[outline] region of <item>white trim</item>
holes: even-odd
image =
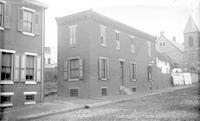
[[[31,91],[33,92],[24,92],[24,95],[36,95],[38,93],[35,91]]]
[[[25,55],[35,56],[39,56],[38,55],[37,53],[25,52]]]
[[[135,79],[131,79],[131,81],[136,82],[134,81],[138,81]]]
[[[23,6],[22,9],[25,10],[33,12],[36,12],[36,10],[28,8]]]
[[[28,101],[24,102],[24,105],[29,105],[36,104],[36,101]]]
[[[76,26],[78,25],[72,25],[68,26],[70,28],[68,29],[74,28],[78,27]]]
[[[9,107],[14,105],[11,103],[6,103],[4,104],[0,104],[0,107]]]
[[[0,81],[0,84],[14,84],[14,82],[10,80],[2,80],[4,81]]]
[[[38,84],[34,81],[27,81],[26,79],[25,84]]]
[[[99,59],[106,59],[109,60],[107,59],[109,58],[105,57],[100,56]]]
[[[129,34],[130,38],[135,39],[135,36],[131,35],[130,36]]]
[[[0,30],[6,30],[2,27],[0,27]]]
[[[115,30],[116,33],[120,33],[120,31],[119,30]]]
[[[78,55],[77,57],[72,57],[66,59],[68,60],[76,59],[80,59],[80,58]]]
[[[70,79],[70,75],[69,78],[68,82],[69,81],[79,81],[81,79],[78,78],[74,79]]]
[[[125,59],[119,58],[119,61],[125,62]]]
[[[14,95],[14,92],[0,92],[0,96],[9,96]]]
[[[35,36],[35,34],[28,32],[23,31],[22,34],[31,36]]]
[[[16,53],[16,51],[14,50],[2,49],[0,49],[0,52],[4,52],[11,53]]]

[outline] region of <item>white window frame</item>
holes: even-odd
[[[14,84],[14,56],[16,52],[15,50],[14,50],[0,49],[0,53],[4,52],[9,53],[13,54],[12,55],[12,63],[11,76],[11,80],[3,80],[5,81],[0,80],[0,84]],[[3,66],[1,64],[0,62],[0,66]],[[0,73],[1,75],[1,70]]]
[[[100,25],[100,45],[104,47],[106,47],[106,26],[102,25]],[[103,37],[103,41],[102,43],[102,39]]]
[[[101,96],[108,96],[108,88],[106,87],[101,87]],[[102,90],[103,88],[106,89],[106,95],[102,95]]]
[[[36,61],[38,54],[36,53],[25,52],[25,59],[27,59],[27,56],[33,56],[34,58],[34,73],[33,80],[26,80],[26,69],[25,72],[25,84],[37,84],[36,79],[36,72],[37,66],[35,66],[37,63],[37,59]],[[26,67],[26,62],[25,64],[25,69]]]
[[[101,77],[101,80],[108,80],[108,78],[109,74],[108,76],[109,71],[108,62],[109,64],[109,59],[106,57],[100,57],[98,58],[102,61],[104,59],[107,61],[105,65],[106,65],[105,69],[106,67],[105,72],[106,70],[105,74],[105,78]],[[104,71],[102,70],[101,70],[102,72]]]
[[[136,63],[132,61],[130,62],[131,66],[130,74],[131,74],[131,81],[136,81]],[[133,78],[133,73],[134,73],[134,78]],[[134,72],[132,72],[133,71],[133,68],[134,68]],[[133,65],[135,65],[133,66]],[[135,66],[135,68],[134,67]],[[132,73],[131,73],[132,72]]]
[[[11,98],[11,99],[10,103],[4,103],[0,104],[0,107],[8,107],[13,106],[12,99],[11,95],[12,97],[14,94],[14,92],[0,92],[0,96],[10,96]]]
[[[116,30],[115,31],[115,49],[120,50],[120,31]],[[116,37],[117,35],[117,39]]]
[[[78,59],[79,62],[80,58],[81,57],[71,57],[73,58],[68,58],[69,65],[68,63],[69,67],[68,65],[69,73],[69,80],[67,81],[79,81],[80,79],[79,78],[73,79],[71,79],[70,74],[70,60],[77,59]]]
[[[0,2],[3,6],[4,8],[2,12],[2,24],[1,22],[2,26],[0,26],[0,30],[4,30],[4,16],[5,18],[4,13],[5,9],[6,5],[5,6],[6,2],[7,1],[0,0]]]
[[[23,19],[22,17],[23,22],[22,25],[23,30],[22,28],[22,34],[30,36],[35,36],[33,29],[33,26],[35,26],[33,22],[33,19],[36,19],[34,18],[32,18],[32,32],[28,32],[24,31],[24,25],[23,27],[24,22],[24,18]],[[33,13],[31,14],[36,14],[36,10],[31,9],[26,7],[22,7],[23,13],[22,12],[23,16],[24,17],[24,9],[25,10],[31,12]]]
[[[76,34],[77,36],[77,25],[73,25],[69,26],[69,47],[75,47],[76,43],[76,38],[77,40]]]
[[[131,35],[130,38],[131,43],[130,41],[130,43],[131,53],[135,53],[135,37]],[[132,41],[133,41],[133,42],[132,43]]]
[[[24,92],[24,94],[25,96],[30,95],[34,95],[34,100],[35,100],[35,95],[37,95],[37,92],[36,91],[33,91],[29,92]],[[28,101],[25,100],[24,105],[29,105],[36,104],[36,101]]]

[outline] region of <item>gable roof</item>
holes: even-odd
[[[132,34],[134,34],[134,36],[139,36],[143,38],[145,38],[152,41],[155,41],[155,37],[149,34],[134,28],[120,22],[105,16],[96,12],[91,9],[77,13],[69,15],[62,17],[57,17],[55,18],[57,22],[58,25],[61,25],[71,21],[78,20],[91,19],[96,21],[102,24],[108,25],[112,27],[121,31],[123,31],[131,35]]]
[[[171,39],[166,38],[164,35],[160,35],[160,36],[156,42],[158,42],[161,37],[162,37],[170,43],[176,48],[180,51],[183,52],[184,52],[184,45],[180,44],[177,42]]]
[[[37,0],[22,0],[22,2],[26,4],[30,4],[40,7],[47,9],[48,7],[48,5],[44,3]]]
[[[198,28],[193,19],[191,15],[192,14],[190,14],[186,25],[184,31],[184,33],[197,32],[199,32]]]

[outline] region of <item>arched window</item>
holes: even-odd
[[[192,41],[194,41],[192,36],[189,36],[189,47],[192,47],[194,42]]]

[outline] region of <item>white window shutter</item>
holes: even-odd
[[[5,28],[9,29],[10,27],[10,23],[11,9],[11,5],[7,3],[6,2],[5,7],[4,16],[5,14],[4,21],[4,28]]]
[[[132,75],[133,77],[133,70],[132,72],[133,69],[131,61],[129,65],[129,70],[130,80],[134,79],[133,78]]]
[[[21,80],[23,83],[26,79],[26,55],[22,54],[24,55],[21,55]]]
[[[40,34],[40,25],[39,27],[40,21],[40,14],[36,12],[35,17],[35,34],[38,35]]]
[[[20,55],[19,54],[15,54],[14,57],[14,82],[19,82],[19,77],[20,63]]]
[[[83,59],[79,59],[79,79],[82,80],[84,79],[84,64],[83,66],[84,62],[83,64]]]
[[[0,73],[1,71],[1,66],[2,68],[1,62],[2,52],[0,50]],[[0,81],[1,79],[1,73],[0,75]]]
[[[22,32],[23,30],[23,9],[22,8],[18,8],[18,31]]]
[[[99,79],[102,79],[102,62],[100,61],[102,61],[100,57],[98,60],[98,75]]]
[[[109,65],[109,61],[110,60],[106,59],[106,75],[107,73],[106,78],[109,79],[110,73]]]
[[[36,14],[34,12],[32,15],[32,33],[35,34],[35,28],[36,30],[35,26],[36,21],[35,17],[36,19]]]
[[[64,80],[67,81],[68,79],[68,62],[66,61],[64,61],[64,66],[63,70],[64,74]]]
[[[36,78],[36,82],[41,82],[41,56],[37,56],[37,62],[36,60],[37,64],[36,69],[37,74]]]

